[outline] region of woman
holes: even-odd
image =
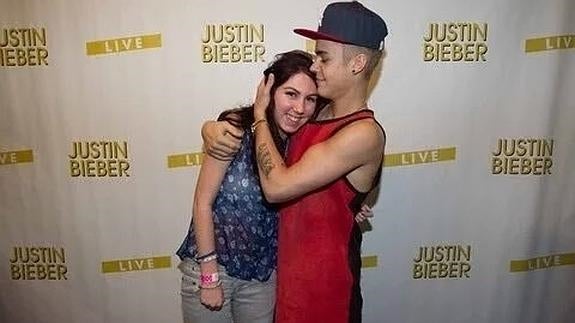
[[[183,274],[182,283],[182,305],[185,322],[272,322],[275,302],[275,273],[277,250],[277,213],[275,207],[265,201],[261,192],[256,165],[252,130],[259,126],[253,119],[253,106],[224,112],[220,117],[244,129],[240,150],[232,161],[220,161],[206,154],[198,177],[193,206],[193,217],[189,232],[177,253],[182,260],[179,267]],[[311,55],[301,51],[292,51],[278,55],[264,72],[265,78],[272,72],[276,80],[271,92],[272,98],[268,115],[275,143],[280,151],[285,151],[287,137],[296,131],[313,116],[318,100],[315,76],[309,69],[313,62]]]

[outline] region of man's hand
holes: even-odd
[[[259,84],[257,89],[256,98],[254,104],[254,117],[255,121],[266,118],[266,110],[270,102],[271,98],[270,92],[272,87],[274,83],[274,74],[269,74],[267,78],[267,83],[265,77],[261,80]]]
[[[214,158],[223,161],[232,160],[240,147],[241,139],[243,135],[243,130],[235,127],[226,121],[207,121],[202,125],[201,133],[204,144],[203,148],[205,152]]]

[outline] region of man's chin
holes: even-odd
[[[329,95],[329,92],[326,86],[322,85],[318,85],[317,91],[318,89],[318,94],[323,97],[328,97],[325,95]]]

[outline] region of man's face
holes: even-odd
[[[316,45],[316,54],[317,56],[311,68],[312,71],[316,73],[317,78],[318,92],[323,97],[334,100],[343,92],[349,88],[348,84],[348,80],[350,76],[350,68],[348,63],[344,61],[344,57],[343,53],[344,45],[335,42],[324,40],[317,40]]]

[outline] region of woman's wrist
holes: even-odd
[[[220,276],[217,270],[207,273],[203,271],[200,275],[199,280],[199,287],[203,289],[208,289],[215,288],[221,285],[222,281]]]
[[[215,283],[209,284],[200,284],[199,288],[202,289],[214,289],[221,286],[223,281],[219,280]]]

